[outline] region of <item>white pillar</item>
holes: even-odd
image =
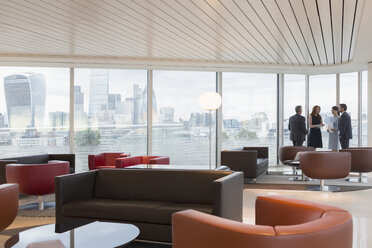
[[[70,68],[70,92],[69,111],[70,111],[69,116],[69,153],[75,153],[74,146],[74,71],[75,73],[74,68]]]
[[[362,147],[362,100],[363,102],[362,95],[362,71],[359,71],[358,74],[358,147]]]
[[[222,110],[223,99],[222,94],[222,72],[216,72],[216,91],[221,95],[222,99],[222,103],[220,107],[216,111],[216,167],[219,167],[221,164],[221,159],[222,139],[222,127],[223,123]]]
[[[336,75],[336,103],[335,103],[337,107],[340,103],[340,75],[338,72]]]
[[[152,95],[153,97],[153,72],[152,70],[148,70],[147,73],[147,155],[152,155],[152,116],[153,100]]]
[[[309,110],[310,112],[309,107],[310,109],[309,102],[309,92],[310,88],[308,87],[310,87],[309,82],[309,75],[305,75],[305,114],[306,122],[306,126],[308,126],[308,117],[310,113]]]
[[[368,133],[368,146],[372,146],[372,63],[369,63],[368,66],[368,84],[367,89],[368,89],[367,93],[368,101],[368,113],[367,121],[368,129],[367,127]]]

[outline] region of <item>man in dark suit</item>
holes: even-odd
[[[306,128],[305,119],[306,118],[301,115],[302,113],[302,107],[299,105],[295,107],[296,114],[290,117],[289,120],[289,124],[288,128],[290,131],[290,140],[292,140],[293,144],[293,146],[302,146],[306,136],[308,132]]]
[[[347,105],[345,104],[339,104],[339,110],[341,113],[341,115],[338,123],[338,127],[340,143],[343,150],[344,149],[349,148],[349,140],[352,139],[352,134],[351,119],[349,115],[346,111],[347,109]]]

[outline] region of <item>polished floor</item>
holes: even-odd
[[[350,211],[353,216],[354,226],[354,241],[353,248],[372,248],[372,189],[363,190],[357,191],[333,193],[329,192],[320,192],[306,191],[290,190],[244,189],[243,208],[244,222],[250,224],[254,224],[254,210],[255,198],[260,195],[275,195],[311,201],[338,206],[347,210]],[[7,239],[15,232],[35,226],[52,223],[54,222],[54,217],[24,217],[18,216],[12,225],[6,230],[0,233],[0,247],[2,247]],[[372,172],[368,175],[370,183],[372,181]]]
[[[299,191],[295,190],[270,190],[244,189],[243,207],[244,223],[254,224],[254,210],[255,198],[260,195],[275,195],[311,201],[337,206],[346,209],[352,214],[353,218],[354,227],[353,248],[372,248],[372,189],[356,191],[335,193],[329,192]],[[368,173],[369,181],[372,181],[372,173]]]

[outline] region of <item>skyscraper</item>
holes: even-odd
[[[89,116],[92,117],[94,116],[95,112],[108,109],[108,91],[109,87],[108,74],[108,70],[106,69],[95,69],[91,71],[90,79],[89,102]]]
[[[145,123],[147,118],[147,85],[142,92],[140,108],[139,117],[139,121],[140,119],[141,123]],[[155,120],[156,121],[158,117],[157,108],[157,102],[155,93],[153,90],[152,97],[152,108],[153,120]]]
[[[10,128],[24,128],[27,126],[33,127],[42,125],[44,120],[46,96],[46,85],[44,75],[37,73],[27,73],[25,74],[16,74],[8,76],[4,78],[4,89],[7,108],[8,122]]]

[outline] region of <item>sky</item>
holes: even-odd
[[[223,119],[235,118],[241,121],[249,119],[256,112],[267,112],[270,122],[276,122],[276,74],[232,73],[223,73]],[[216,72],[168,71],[154,71],[153,78],[153,85],[157,100],[158,112],[161,106],[172,106],[175,110],[175,121],[180,118],[188,119],[191,112],[205,112],[198,104],[199,96],[207,91],[214,91],[216,87]],[[43,73],[46,80],[47,97],[46,104],[47,112],[61,111],[68,112],[69,108],[69,68],[5,67],[0,67],[0,112],[4,113],[6,109],[4,94],[3,78],[14,73],[30,72]],[[146,87],[147,74],[146,70],[131,70],[109,69],[109,93],[121,94],[123,99],[127,97],[132,97],[133,84],[139,84],[142,89]],[[336,95],[335,88],[335,75],[310,76],[310,105],[320,105],[323,113],[329,112],[330,108],[335,104]],[[285,118],[293,114],[295,106],[299,104],[304,105],[304,85],[305,79],[304,75],[285,75],[285,102],[284,106]],[[356,118],[357,110],[357,73],[341,74],[341,100],[348,104],[352,117]],[[89,95],[89,85],[91,69],[75,69],[75,85],[81,85],[85,98],[85,111],[88,111]],[[366,96],[363,102],[366,107]]]

